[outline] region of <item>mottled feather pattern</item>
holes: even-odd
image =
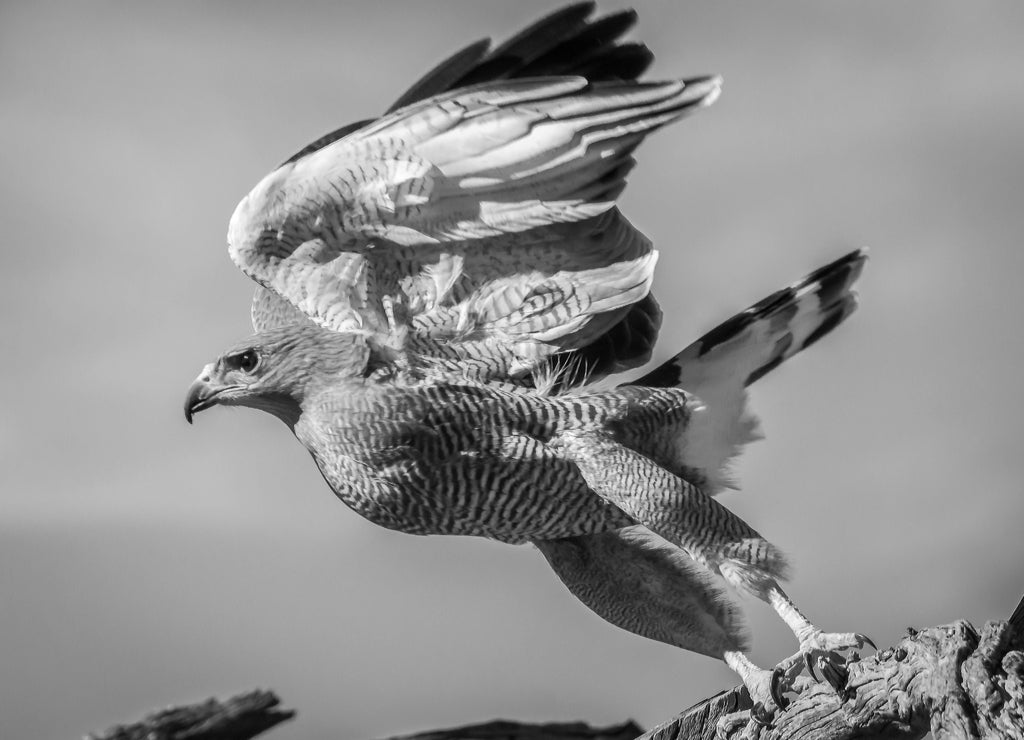
[[[495,47],[486,39],[467,45],[431,69],[396,100],[387,113],[462,87],[499,80],[572,75],[586,78],[590,82],[637,80],[654,58],[644,44],[623,41],[623,37],[634,25],[638,16],[634,10],[622,10],[595,17],[595,2],[581,2],[557,9]],[[625,319],[615,312],[617,332],[607,338],[591,325],[588,332],[601,342],[581,355],[580,366],[593,378],[635,367],[648,360],[657,332],[657,322],[648,321],[651,313],[646,307],[628,311]],[[255,331],[297,321],[309,321],[308,317],[275,292],[261,288],[256,292],[252,312]],[[594,180],[593,198],[610,201],[618,197],[633,161],[624,147],[622,163]],[[292,163],[375,122],[371,119],[345,125],[309,144],[286,161]],[[495,357],[475,356],[472,349],[462,353],[473,367],[483,368],[493,377],[498,377],[510,364]],[[628,327],[630,342],[619,341]],[[528,383],[531,377],[524,372],[519,381]]]
[[[658,252],[615,206],[640,144],[653,131],[712,103],[721,89],[718,77],[639,83],[653,56],[643,44],[622,40],[637,18],[632,10],[592,19],[593,2],[557,10],[492,50],[488,40],[468,45],[425,74],[380,118],[344,126],[308,145],[261,181],[238,206],[229,225],[229,253],[258,285],[251,316],[258,333],[206,367],[189,392],[185,417],[217,403],[257,407],[282,419],[309,450],[330,487],[348,506],[373,523],[407,533],[481,536],[511,543],[534,542],[569,589],[603,618],[636,634],[721,658],[746,647],[739,615],[710,574],[776,605],[788,622],[804,620],[777,586],[788,570],[783,554],[714,498],[730,481],[728,463],[759,432],[756,418],[747,408],[747,386],[826,334],[852,314],[864,252],[852,252],[739,313],[633,384],[597,391],[592,383],[607,374],[638,366],[649,358],[663,317],[650,291]]]
[[[759,594],[770,579],[784,577],[787,567],[784,555],[741,519],[690,482],[674,474],[642,453],[618,443],[606,432],[572,429],[559,434],[560,449],[576,464],[591,490],[610,501],[657,534],[683,549],[692,559],[726,578],[734,585]]]
[[[667,361],[634,382],[638,385],[657,387],[685,387],[696,393],[707,381],[721,378],[722,369],[742,358],[738,368],[743,386],[748,386],[785,360],[814,343],[852,314],[857,304],[857,294],[853,288],[867,260],[867,250],[859,248],[821,267],[788,286],[775,292],[719,325]],[[718,361],[722,367],[712,367]]]
[[[357,379],[329,384],[303,402],[304,413],[295,431],[315,456],[333,489],[350,505],[372,521],[418,533],[475,534],[513,542],[598,532],[623,524],[621,512],[648,525],[712,568],[734,569],[733,580],[758,582],[747,567],[753,563],[774,576],[784,573],[783,557],[710,497],[734,448],[709,455],[704,446],[715,407],[681,389],[630,385],[603,392],[582,391],[546,396],[524,389],[456,381],[442,369],[429,380]],[[859,265],[851,256],[793,285],[786,300],[761,301],[757,314],[772,332],[746,331],[719,345],[743,357],[773,351],[777,335],[791,330],[779,317],[828,316],[833,304],[846,302]],[[322,344],[315,327],[308,327],[309,344]],[[735,398],[717,397],[722,406],[736,407]],[[388,490],[388,496],[368,495],[366,490]],[[736,430],[726,430],[725,438],[734,444]],[[808,336],[814,333],[813,321],[801,330]],[[674,358],[707,357],[697,351]],[[743,425],[743,414],[731,416],[732,423]],[[742,398],[741,382],[730,389]],[[719,540],[699,539],[712,531]],[[492,513],[485,505],[489,499],[497,506]],[[375,510],[377,500],[387,503],[381,511]]]
[[[405,387],[360,380],[332,385],[303,405],[306,409],[295,432],[310,449],[335,492],[361,514],[382,524],[380,516],[366,510],[365,479],[351,475],[353,460],[376,487],[383,480],[405,493],[388,496],[389,518],[398,498],[409,506],[401,518],[403,531],[425,534],[474,534],[509,541],[574,535],[629,523],[619,510],[593,494],[575,465],[562,457],[559,435],[572,430],[605,430],[668,465],[672,464],[669,434],[647,435],[658,419],[661,431],[688,423],[689,395],[677,389],[636,389],[545,397],[528,390],[502,389],[480,384],[454,384],[450,381],[415,382]],[[339,457],[346,460],[343,470],[332,468]],[[488,512],[487,501],[498,508]]]
[[[787,287],[775,292],[724,322],[634,383],[645,386],[685,388],[703,401],[708,411],[678,439],[679,457],[688,459],[695,467],[686,477],[699,483],[712,495],[735,485],[728,471],[728,463],[744,445],[761,437],[758,419],[747,407],[746,387],[785,361],[821,338],[853,313],[857,304],[857,295],[853,287],[868,257],[864,249],[854,251],[814,271]]]
[[[551,78],[542,80],[519,80],[456,92],[414,104],[271,173],[239,204],[229,230],[230,253],[245,272],[330,330],[365,330],[395,345],[407,336],[403,328],[419,331],[415,317],[437,306],[405,292],[419,274],[406,250],[425,250],[422,260],[440,261],[452,254],[467,254],[467,242],[486,244],[487,255],[500,265],[489,274],[480,263],[460,271],[477,279],[477,294],[504,289],[499,280],[510,274],[525,287],[532,287],[519,310],[509,311],[507,324],[478,322],[478,331],[493,334],[490,351],[508,355],[503,370],[525,375],[553,351],[582,347],[598,335],[592,332],[566,342],[598,313],[615,311],[641,299],[648,293],[654,262],[611,260],[591,268],[557,264],[557,255],[533,247],[550,240],[543,231],[552,227],[571,227],[614,210],[611,203],[590,200],[615,189],[604,177],[628,170],[624,160],[644,135],[695,107],[709,103],[717,94],[718,80],[665,83],[589,83],[583,78]],[[541,316],[530,303],[535,296],[554,299]],[[505,342],[510,325],[525,337],[514,344]],[[431,333],[417,342],[417,352],[428,352]],[[560,270],[564,275],[530,278],[530,269],[551,275]],[[475,346],[466,344],[460,353],[471,357]],[[459,337],[446,336],[443,343],[459,342]],[[646,242],[637,231],[634,241]]]
[[[583,536],[537,541],[536,545],[558,576],[575,596],[612,624],[644,637],[714,657],[720,657],[725,650],[746,650],[747,640],[741,614],[707,572],[676,546],[639,525]]]

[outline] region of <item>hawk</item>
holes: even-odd
[[[253,407],[279,417],[310,452],[332,491],[353,510],[378,525],[413,534],[474,535],[511,543],[534,543],[572,593],[607,621],[640,635],[722,659],[739,674],[764,715],[781,707],[803,663],[837,682],[843,667],[836,651],[865,644],[861,634],[825,634],[805,618],[779,586],[787,571],[783,553],[713,498],[730,484],[728,462],[758,434],[757,420],[747,408],[747,386],[845,321],[856,306],[855,282],[866,259],[862,250],[846,255],[739,313],[637,381],[607,390],[594,386],[598,379],[648,362],[662,316],[650,292],[658,251],[615,207],[638,145],[654,131],[713,103],[722,85],[717,76],[654,82],[638,80],[653,58],[646,46],[621,40],[637,17],[632,10],[592,19],[592,2],[556,11],[492,50],[488,40],[469,45],[426,73],[382,117],[342,127],[302,149],[263,179],[239,204],[228,226],[229,256],[258,286],[251,309],[255,333],[205,367],[186,396],[185,418],[217,404]],[[795,633],[800,652],[773,671],[761,670],[745,657],[747,639],[740,618],[715,577],[770,603]]]

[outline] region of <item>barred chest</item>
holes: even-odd
[[[372,389],[361,398],[327,399],[296,426],[296,434],[313,455],[332,490],[354,511],[380,526],[413,534],[476,535],[513,543],[603,531],[630,523],[624,514],[590,491],[575,465],[561,457],[545,440],[556,420],[542,408],[517,408],[506,395],[496,400],[484,389],[421,388],[414,394],[395,392],[381,394]]]

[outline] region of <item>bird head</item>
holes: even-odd
[[[246,406],[266,411],[294,426],[302,412],[303,401],[319,387],[347,378],[363,378],[369,365],[370,349],[361,334],[329,331],[309,322],[301,322],[265,330],[235,345],[212,363],[206,365],[189,389],[184,408],[186,420],[191,423],[194,414],[218,404]]]

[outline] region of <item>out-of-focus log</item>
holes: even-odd
[[[139,722],[115,726],[101,733],[86,736],[86,740],[249,740],[274,726],[295,716],[294,710],[277,709],[280,699],[271,691],[254,690],[233,697],[222,702],[212,698],[197,704],[179,706],[153,712]]]
[[[966,620],[918,631],[911,629],[897,645],[848,664],[844,691],[840,695],[828,685],[800,677],[793,702],[766,727],[749,720],[750,700],[744,688],[737,687],[704,700],[647,733],[633,722],[599,729],[582,723],[531,724],[500,720],[403,736],[391,740],[648,740],[709,740],[723,736],[753,740],[861,740],[868,738],[917,739],[931,731],[935,740],[1024,740],[1024,598],[1008,621],[988,622],[979,634]],[[88,736],[88,740],[247,740],[294,716],[295,711],[278,709],[279,699],[269,691],[253,691],[222,702],[210,699],[202,703],[157,711],[136,724],[115,726],[103,733]]]

